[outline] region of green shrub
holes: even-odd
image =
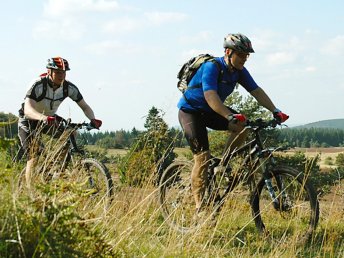
[[[134,143],[127,154],[121,159],[118,165],[118,169],[121,181],[133,186],[142,186],[143,183],[150,182],[156,185],[163,171],[175,158],[175,153],[173,152],[174,146],[174,139],[171,135],[167,125],[161,117],[160,111],[153,107],[149,112],[145,124],[147,131],[143,132]]]
[[[49,184],[35,183],[34,185],[37,195],[32,199],[24,189],[19,195],[17,187],[17,176],[21,169],[14,164],[11,166],[6,165],[11,160],[2,151],[0,154],[0,181],[1,185],[0,192],[0,257],[115,257],[116,255],[104,238],[103,234],[94,223],[87,220],[92,216],[91,212],[81,214],[78,208],[80,187],[72,182],[66,182],[66,180]]]
[[[336,165],[342,167],[344,167],[344,153],[340,153],[336,156],[335,163]]]
[[[333,165],[334,163],[332,157],[329,157],[329,156],[325,158],[324,163],[324,164],[329,165]]]

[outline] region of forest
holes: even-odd
[[[143,130],[137,130],[135,127],[130,130],[121,129],[112,131],[89,132],[85,131],[80,133],[79,139],[83,144],[94,145],[107,149],[129,149],[135,141],[145,133],[150,126],[150,123],[154,123],[154,119],[160,119],[166,127],[168,138],[173,141],[174,147],[186,147],[187,145],[180,127],[178,125],[168,126],[164,120],[164,111],[153,106],[149,111]],[[303,148],[316,147],[340,147],[344,146],[344,131],[339,125],[338,128],[316,127],[291,127],[281,126],[274,129],[273,140],[287,148],[299,147]],[[251,119],[255,119],[259,117],[266,119],[270,119],[272,114],[257,104],[257,102],[250,96],[245,98],[236,91],[226,100],[225,104],[232,107],[236,110],[240,110]],[[0,123],[5,123],[8,125],[0,128],[0,137],[10,139],[17,139],[17,123],[12,121],[17,121],[17,116],[13,114],[7,114],[0,111]],[[210,138],[214,138],[219,136],[218,132],[209,130]],[[226,133],[225,132],[221,134],[221,140]],[[327,119],[327,124],[330,122]]]

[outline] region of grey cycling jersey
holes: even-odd
[[[58,108],[66,97],[70,97],[73,101],[78,102],[83,99],[82,95],[78,89],[75,85],[68,81],[64,81],[64,85],[54,90],[47,79],[47,77],[42,77],[34,81],[34,82],[27,92],[25,98],[29,98],[37,101],[36,110],[44,115],[51,116],[55,114]],[[22,108],[19,113],[20,117],[25,118],[24,115],[23,104]],[[44,96],[41,95],[44,94]]]

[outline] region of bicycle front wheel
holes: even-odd
[[[82,197],[79,203],[81,208],[84,212],[99,213],[106,211],[109,207],[112,201],[114,189],[113,181],[111,176],[106,166],[95,159],[87,158],[80,161],[77,165],[73,167],[72,173],[72,177],[75,183],[79,184],[78,185],[81,197]]]
[[[282,166],[276,166],[270,172],[270,178],[264,178],[259,181],[253,193],[251,202],[252,210],[256,226],[260,232],[268,233],[272,237],[279,240],[285,240],[292,239],[297,242],[303,243],[311,237],[318,223],[319,217],[319,205],[316,192],[309,180],[301,173],[293,168]]]
[[[176,161],[166,168],[161,177],[159,185],[159,200],[165,220],[169,225],[179,231],[184,232],[190,230],[193,225],[193,217],[195,213],[195,203],[191,189],[191,177],[192,163],[187,161]]]

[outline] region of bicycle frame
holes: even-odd
[[[288,235],[299,238],[299,233],[289,229],[301,225],[305,233],[300,241],[309,239],[317,225],[319,218],[319,206],[316,192],[310,181],[299,170],[287,165],[281,164],[275,160],[273,153],[282,148],[265,148],[261,131],[266,128],[273,128],[280,124],[277,120],[265,121],[259,119],[247,124],[247,129],[251,129],[253,138],[230,153],[226,153],[220,157],[211,157],[208,172],[208,183],[202,198],[201,214],[193,215],[195,211],[194,195],[192,191],[190,173],[193,167],[192,162],[179,160],[175,161],[167,167],[162,176],[159,185],[159,201],[161,205],[164,217],[169,225],[182,232],[197,229],[209,220],[215,220],[227,200],[229,195],[239,184],[243,184],[246,189],[239,191],[241,201],[243,195],[249,195],[248,201],[250,205],[254,222],[260,233],[274,232],[284,238]],[[199,215],[206,214],[206,218]],[[222,167],[226,168],[224,172]]]
[[[72,157],[76,154],[78,154],[84,158],[85,156],[85,151],[77,145],[76,141],[75,132],[79,129],[84,128],[88,130],[95,129],[89,125],[91,124],[85,123],[71,123],[70,120],[65,120],[63,119],[58,128],[62,133],[68,133],[68,137],[63,145],[62,149],[66,149],[66,155],[64,159],[63,158],[63,163],[62,170],[63,170],[68,166],[69,162],[75,163],[75,161]]]
[[[262,176],[264,177],[266,186],[268,190],[273,201],[276,200],[276,195],[274,190],[271,184],[271,172],[269,172],[269,168],[270,164],[274,165],[276,162],[271,154],[280,147],[274,148],[264,148],[263,144],[261,140],[260,131],[267,127],[274,127],[278,124],[271,122],[275,120],[273,120],[267,123],[263,124],[259,124],[259,123],[263,121],[258,120],[258,126],[252,123],[252,125],[248,124],[245,128],[252,129],[254,135],[252,140],[246,143],[242,146],[236,149],[230,153],[225,153],[222,158],[222,162],[225,167],[229,166],[229,163],[231,159],[244,154],[244,159],[236,176],[237,181],[233,182],[229,182],[221,198],[220,203],[222,203],[228,193],[233,190],[236,185],[241,182],[245,182],[249,183],[254,182],[253,177],[258,171],[258,168],[262,172]],[[282,189],[284,183],[278,178],[275,179],[278,181],[279,188]],[[214,175],[214,166],[210,166],[210,175]],[[216,175],[212,177],[212,180],[215,180]]]

